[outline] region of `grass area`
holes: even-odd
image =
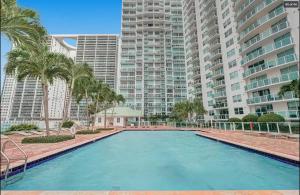
[[[91,134],[96,134],[101,132],[102,131],[98,129],[96,130],[92,131],[94,130],[85,130],[77,131],[76,134],[82,134],[80,135]]]
[[[75,137],[76,136],[68,135],[52,135],[50,136],[34,137],[28,137],[23,139],[22,142],[22,143],[26,144],[37,143],[53,143],[62,142],[68,140],[74,139]]]

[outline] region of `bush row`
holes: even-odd
[[[27,144],[32,143],[55,143],[64,141],[74,139],[75,137],[71,135],[53,135],[49,136],[35,137],[28,137],[23,139],[22,142],[23,143],[29,143]]]
[[[269,114],[265,114],[259,117],[258,116],[253,114],[249,114],[245,116],[241,119],[237,118],[231,118],[227,121],[230,122],[261,122],[265,123],[270,122],[285,122],[285,118],[280,115],[273,113],[267,113]]]
[[[38,128],[36,125],[32,124],[20,124],[18,125],[13,125],[6,131],[18,131],[33,130],[37,130]]]
[[[62,125],[62,128],[69,128],[73,126],[74,122],[69,120],[65,121],[64,121]]]
[[[76,132],[76,134],[82,134],[80,135],[91,134],[96,134],[101,132],[101,130],[97,130],[99,129],[92,131],[94,130],[81,130]]]

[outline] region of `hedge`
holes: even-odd
[[[38,128],[39,127],[33,124],[20,124],[18,125],[13,125],[6,131],[20,131],[33,130],[37,130]]]
[[[228,122],[242,122],[242,120],[238,118],[230,118],[229,117]]]
[[[85,130],[77,131],[76,134],[82,134],[80,135],[89,134],[96,134],[101,132],[101,130],[97,130],[99,129],[92,131],[94,130]]]
[[[68,140],[74,139],[75,137],[76,136],[68,135],[53,135],[49,136],[35,137],[27,137],[22,140],[22,143],[28,144],[33,143],[53,143],[62,142]]]
[[[243,123],[244,122],[257,122],[258,118],[258,116],[253,114],[249,114],[245,116],[242,118]]]
[[[260,122],[285,122],[284,116],[283,118],[281,115],[280,115],[273,113],[267,113],[269,114],[265,114],[259,117],[257,121]]]
[[[101,131],[110,130],[114,130],[114,128],[98,128],[97,130]]]
[[[64,121],[62,125],[62,128],[69,128],[73,126],[74,122],[72,121]]]

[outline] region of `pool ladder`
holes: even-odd
[[[8,140],[4,141],[1,148],[1,175],[0,173],[1,179],[1,188],[5,188],[4,187],[22,179],[26,171],[27,163],[28,156],[27,155],[24,151],[17,143],[12,140]],[[13,167],[11,167],[11,163],[18,162],[20,161],[22,162],[21,164],[20,173],[13,176],[9,176],[10,173],[12,173]],[[14,150],[9,156],[6,152],[7,146],[9,145],[12,147],[9,149]]]

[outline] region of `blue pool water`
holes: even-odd
[[[123,132],[78,149],[54,159],[28,170],[24,178],[16,183],[5,188],[8,190],[194,190],[265,189],[299,189],[299,167],[291,165],[251,152],[198,136],[191,132],[174,131],[172,132],[164,131],[160,132],[142,131],[135,132],[134,131]]]

